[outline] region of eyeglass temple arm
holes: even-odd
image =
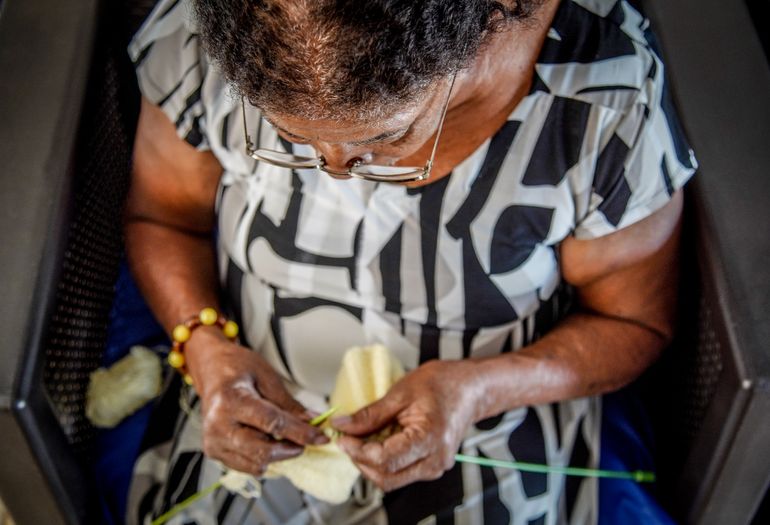
[[[254,145],[251,140],[251,138],[248,132],[246,119],[245,102],[243,95],[241,98],[242,115],[243,119],[243,126],[246,143],[246,150],[247,154],[251,155],[254,150]]]
[[[432,167],[437,149],[438,145],[439,139],[441,135],[445,118],[448,110],[449,102],[455,81],[456,79],[457,73],[454,73],[450,84],[450,88],[447,97],[441,116],[437,131],[437,137],[434,143],[432,151],[428,163],[428,170]]]

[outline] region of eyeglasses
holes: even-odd
[[[344,172],[327,169],[326,159],[322,156],[314,157],[308,157],[275,150],[256,148],[249,135],[246,120],[245,102],[242,97],[242,107],[245,139],[246,143],[246,154],[256,160],[280,167],[295,169],[316,169],[334,175],[346,175],[356,178],[370,181],[398,183],[422,181],[428,179],[430,175],[447,111],[452,90],[456,77],[456,73],[452,78],[446,100],[444,104],[436,134],[435,140],[429,160],[423,168],[375,165],[364,164],[359,158]]]

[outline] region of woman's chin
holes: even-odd
[[[332,178],[339,180],[348,180],[352,178],[350,175],[344,174],[327,173],[327,175]]]

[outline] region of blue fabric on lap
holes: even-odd
[[[123,523],[126,509],[126,502],[132,471],[152,409],[152,403],[148,403],[141,409],[127,418],[114,428],[99,430],[97,437],[97,456],[93,466],[95,479],[101,494],[105,525],[118,525]],[[120,273],[117,281],[115,298],[110,315],[110,324],[107,343],[102,366],[108,367],[126,355],[132,346],[141,345],[151,347],[162,345],[168,346],[169,342],[163,330],[154,318],[136,286],[124,262],[121,266]]]
[[[116,291],[112,309],[110,313],[110,324],[108,332],[108,338],[102,365],[107,367],[127,354],[131,346],[139,344],[150,347],[161,345],[170,345],[169,341],[162,328],[154,318],[136,285],[124,260],[121,265],[118,279],[116,283]]]
[[[628,471],[645,470],[654,471],[655,467],[652,455],[653,443],[652,428],[645,409],[633,386],[604,396],[602,404],[601,448],[600,469]],[[654,496],[655,483],[637,483],[633,481],[601,478],[599,482],[599,525],[672,525],[676,522],[664,511]]]
[[[126,508],[127,498],[133,466],[137,458],[144,433],[146,429],[152,410],[152,402],[148,404],[127,418],[114,428],[100,431],[97,440],[97,459],[94,465],[95,475],[102,497],[105,514],[105,524],[118,525],[123,524]]]

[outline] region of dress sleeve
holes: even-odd
[[[647,217],[665,205],[674,193],[688,181],[697,168],[697,163],[681,128],[665,82],[662,63],[656,58],[656,64],[632,104],[614,120],[610,132],[601,134],[607,137],[596,153],[591,190],[575,196],[578,201],[578,209],[586,210],[577,218],[574,234],[578,239],[591,239],[612,233]]]
[[[210,148],[205,132],[206,117],[205,100],[208,63],[199,43],[199,39],[193,23],[190,9],[186,0],[161,0],[129,44],[128,51],[135,68],[140,90],[144,97],[161,108],[175,126],[178,136],[201,151]]]

